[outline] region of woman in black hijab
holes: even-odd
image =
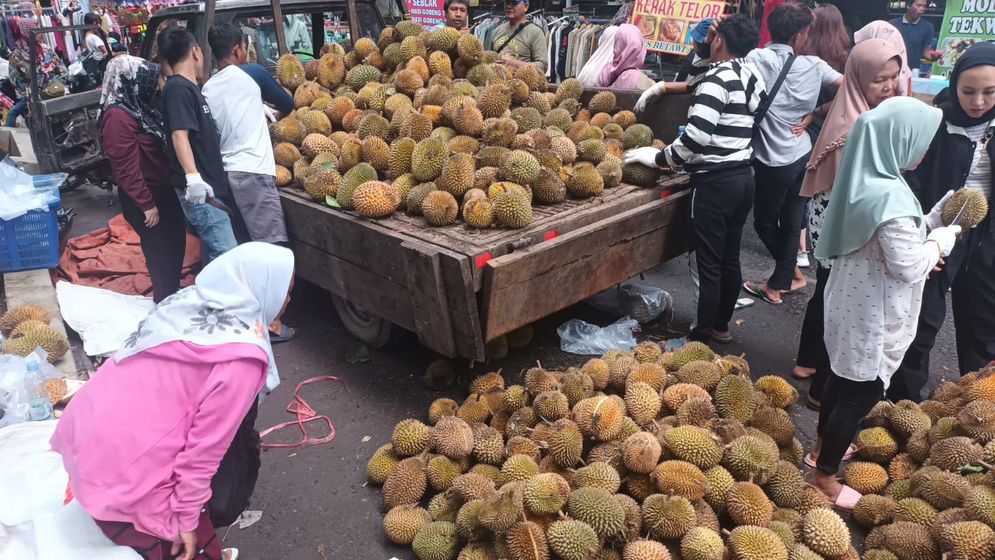
[[[143,59],[128,55],[120,55],[110,60],[105,71],[101,99],[102,111],[100,119],[101,143],[116,178],[123,216],[139,236],[152,284],[154,301],[158,302],[179,290],[185,249],[185,218],[170,179],[171,168],[165,153],[165,137],[162,118],[154,103],[159,90],[160,66]]]
[[[919,402],[929,377],[929,355],[946,314],[946,293],[950,290],[959,366],[962,375],[978,370],[995,359],[995,225],[990,214],[977,227],[964,233],[953,252],[945,261],[942,271],[934,273],[927,282],[916,336],[890,386],[887,395],[889,400],[909,399]],[[923,208],[931,208],[950,193],[950,189],[973,188],[984,192],[990,203],[993,190],[992,160],[995,155],[995,143],[991,142],[995,129],[995,43],[978,43],[967,50],[957,62],[950,76],[950,87],[937,96],[937,105],[944,111],[944,119],[924,161],[910,176],[909,181]]]

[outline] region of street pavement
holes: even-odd
[[[605,326],[617,319],[581,303],[535,324],[536,338],[529,347],[512,351],[506,359],[490,364],[458,364],[459,382],[447,391],[432,391],[423,383],[424,368],[438,356],[419,346],[414,335],[402,331],[387,348],[369,351],[368,361],[353,363],[356,344],[339,321],[327,293],[311,284],[298,281],[285,321],[301,330],[298,339],[274,348],[283,383],[260,407],[257,428],[261,430],[295,418],[285,410],[298,383],[314,376],[337,376],[343,383],[321,382],[305,386],[300,393],[318,415],[327,415],[336,428],[335,440],[321,446],[264,450],[262,468],[250,509],[262,511],[262,519],[243,530],[233,526],[225,536],[225,545],[238,547],[244,560],[286,558],[307,560],[415,558],[410,549],[390,544],[382,534],[379,488],[365,486],[365,467],[370,454],[389,439],[394,425],[408,416],[424,420],[429,402],[438,397],[465,398],[467,385],[474,376],[501,369],[508,384],[520,381],[523,371],[538,361],[548,368],[579,366],[589,358],[560,352],[556,327],[574,317]],[[784,305],[773,306],[760,301],[736,312],[732,329],[735,342],[715,349],[726,354],[745,354],[755,378],[772,373],[786,377],[804,394],[807,384],[790,379],[802,318],[814,281],[810,278],[810,286],[797,295],[786,296]],[[673,320],[645,327],[638,339],[661,340],[683,335],[694,313],[686,259],[680,258],[646,274],[645,280],[668,291],[674,299]],[[64,196],[64,204],[78,210],[71,234],[77,236],[102,226],[117,208],[104,206],[110,198],[96,188],[87,186]],[[942,329],[932,360],[931,388],[943,378],[952,379],[957,375],[951,320]],[[742,261],[745,279],[763,280],[773,264],[749,225],[743,243]],[[807,446],[815,436],[816,414],[798,403],[790,410],[798,426],[799,437]],[[266,438],[268,442],[295,442],[301,434],[293,427]],[[325,436],[320,425],[313,422],[311,437]]]

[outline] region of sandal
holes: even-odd
[[[817,468],[816,461],[818,460],[812,456],[812,452],[810,452],[805,456],[803,461],[806,466],[813,469]],[[847,461],[851,459],[856,455],[857,449],[855,445],[851,444],[848,448],[844,455],[842,459],[843,461]]]
[[[744,291],[753,296],[759,298],[772,305],[779,305],[783,303],[781,300],[772,300],[765,291],[757,286],[753,281],[746,281],[742,286]]]
[[[842,489],[833,503],[833,508],[841,511],[852,512],[852,511],[862,496],[861,494],[851,487],[844,484]]]
[[[239,555],[239,550],[236,548],[227,548],[222,550],[222,556],[223,560],[237,560]]]
[[[811,373],[801,374],[797,373],[797,370],[793,368],[790,375],[794,378],[800,380],[805,380],[810,379],[816,375],[817,371],[812,368],[805,368],[808,369],[812,369]]]
[[[821,402],[813,398],[809,395],[807,395],[804,403],[807,408],[816,412],[819,412],[821,409]]]
[[[271,344],[286,342],[293,340],[298,334],[298,330],[281,323],[281,330],[279,334],[275,335],[270,330],[270,340]]]
[[[729,344],[733,342],[733,338],[730,332],[723,336],[718,335],[714,330],[710,336],[712,341],[721,344]]]

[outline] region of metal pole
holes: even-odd
[[[203,68],[203,72],[202,76],[205,81],[211,76],[212,64],[211,62],[212,54],[209,42],[207,40],[209,30],[213,27],[215,19],[215,0],[205,0],[204,15],[205,26],[203,30],[203,39],[201,42],[201,49],[204,55]]]
[[[280,55],[286,54],[290,52],[287,45],[286,32],[282,10],[279,0],[271,0],[271,4],[274,21],[274,25],[277,37],[278,47]]]
[[[353,45],[362,36],[360,32],[355,0],[347,0],[347,17],[349,18],[350,36]]]

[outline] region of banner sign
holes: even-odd
[[[429,28],[445,21],[445,14],[444,12],[445,0],[405,0],[407,12],[412,20],[422,24],[423,27]]]
[[[943,21],[938,36],[937,49],[941,54],[940,58],[933,63],[933,74],[944,75],[948,73],[962,54],[972,45],[976,43],[995,40],[995,0],[947,0]]]
[[[726,5],[725,0],[636,0],[633,7],[630,23],[638,27],[643,36],[648,50],[685,56],[692,49],[691,40],[688,35],[692,28],[703,19],[716,17],[722,13]],[[981,0],[986,1],[995,2],[995,0]]]

